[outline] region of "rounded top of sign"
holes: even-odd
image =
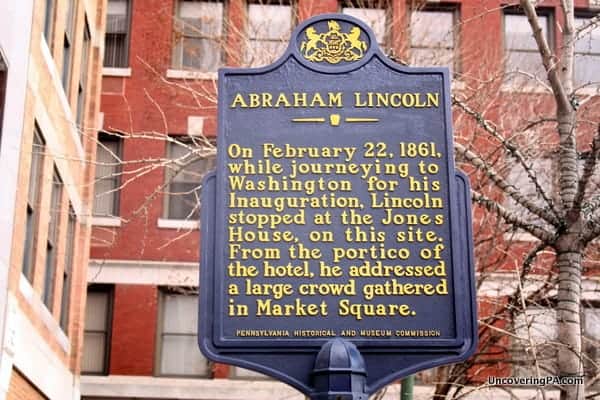
[[[377,49],[377,42],[371,29],[363,22],[353,17],[342,14],[321,14],[305,21],[297,27],[292,36],[295,41],[295,49],[298,60],[310,68],[326,72],[338,72],[359,67],[368,61],[372,52]]]

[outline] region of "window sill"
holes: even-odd
[[[92,226],[111,227],[120,227],[121,225],[121,219],[118,217],[98,217],[94,216],[93,218],[92,216]]]
[[[543,94],[551,94],[549,87],[542,84],[517,84],[503,83],[500,88],[500,92],[515,93]]]
[[[102,76],[121,77],[131,77],[132,73],[131,68],[112,68],[104,67],[102,70]]]
[[[208,80],[217,80],[218,76],[217,72],[206,72],[190,70],[172,69],[168,69],[166,73],[166,78],[179,79],[185,79]]]
[[[159,218],[157,224],[158,228],[173,229],[186,229],[190,230],[199,229],[200,226],[199,221],[191,220],[169,219]]]
[[[503,83],[500,88],[501,92],[516,93],[545,94],[552,94],[551,88],[543,84],[527,84],[521,85],[517,84]],[[596,96],[600,95],[600,85],[594,84],[576,90],[576,95],[589,96]]]

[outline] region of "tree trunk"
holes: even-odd
[[[576,251],[565,251],[557,253],[557,265],[559,273],[557,315],[559,349],[558,350],[558,367],[560,376],[583,376],[583,365],[581,356],[582,344],[580,313],[581,295],[581,270],[582,252]],[[561,400],[582,400],[584,396],[584,385],[573,385],[561,387]]]

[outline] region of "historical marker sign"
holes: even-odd
[[[347,16],[334,14],[315,17],[296,28],[285,56],[273,65],[257,69],[221,69],[219,76],[219,119],[217,172],[205,180],[202,198],[202,249],[199,345],[210,359],[236,364],[278,377],[308,394],[315,393],[313,368],[318,350],[334,337],[356,344],[366,364],[366,393],[371,393],[383,385],[412,372],[465,359],[476,348],[476,315],[468,181],[454,170],[448,70],[444,68],[406,68],[392,62],[381,53],[371,32],[362,22]]]

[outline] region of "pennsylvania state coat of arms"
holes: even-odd
[[[334,20],[329,20],[328,25],[329,31],[322,33],[318,33],[316,29],[312,26],[305,30],[306,39],[301,44],[300,51],[304,58],[313,62],[326,62],[332,64],[337,64],[343,61],[349,62],[360,60],[363,56],[368,47],[366,42],[360,39],[361,29],[357,26],[352,27],[348,33],[342,32],[339,23]]]

